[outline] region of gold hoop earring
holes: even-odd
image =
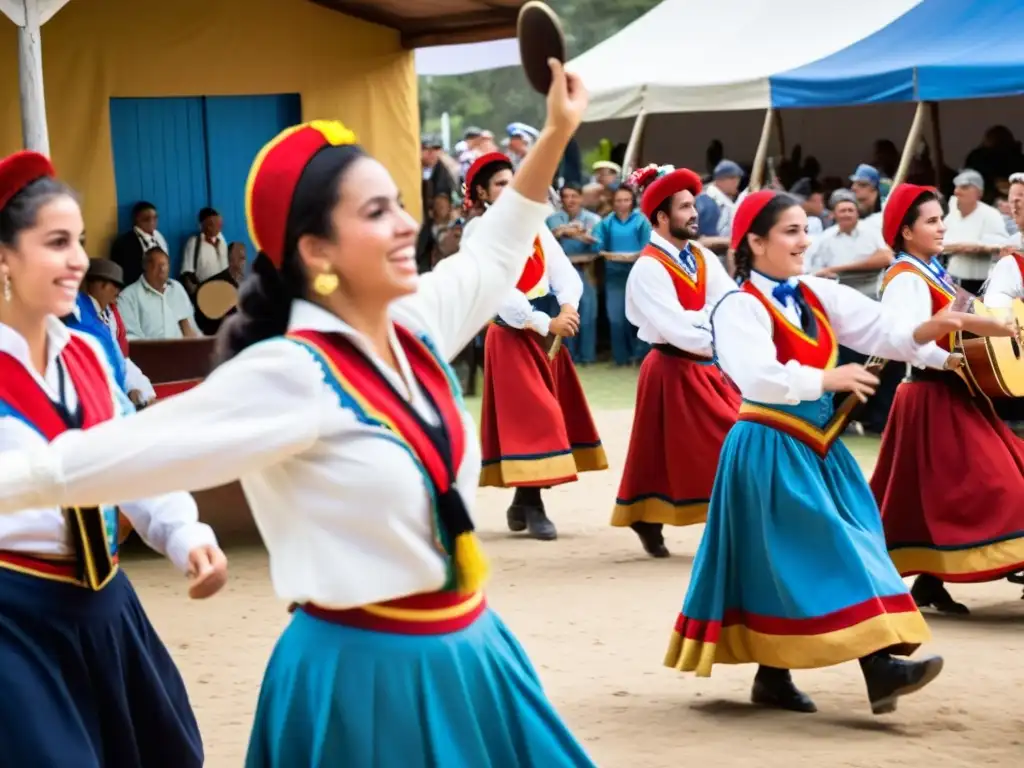
[[[337,275],[330,271],[327,267],[321,274],[317,275],[313,282],[313,288],[314,292],[323,297],[329,296],[337,290],[339,283]]]

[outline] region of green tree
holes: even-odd
[[[453,137],[457,138],[465,128],[473,125],[489,129],[500,137],[509,122],[520,121],[539,126],[543,119],[544,106],[542,98],[530,88],[521,69],[516,66],[503,69],[460,76],[419,78],[420,107],[423,126],[428,131],[439,131],[441,113],[448,112],[451,119]],[[661,0],[546,0],[560,16],[566,32],[568,55],[573,58],[611,36],[658,4]]]

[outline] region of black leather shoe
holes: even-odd
[[[929,574],[921,574],[916,579],[911,590],[911,594],[918,607],[932,607],[939,612],[954,615],[969,615],[970,611],[965,605],[954,600],[946,589],[942,581],[936,577]]]
[[[812,699],[797,688],[793,682],[789,670],[760,667],[754,681],[751,693],[751,701],[757,705],[772,708],[802,713],[814,713],[818,711]]]
[[[645,522],[634,522],[630,526],[640,539],[644,549],[651,557],[658,558],[666,558],[671,555],[665,544],[662,531],[663,527],[662,524]]]
[[[942,670],[944,662],[940,656],[932,656],[919,661],[897,659],[885,654],[877,654],[862,660],[861,664],[873,713],[879,715],[895,712],[898,698],[920,690],[936,678]]]
[[[548,541],[557,539],[557,531],[555,526],[550,520],[543,509],[529,506],[526,510],[526,524],[529,534],[532,538],[544,541]]]
[[[515,532],[521,532],[525,530],[527,526],[526,519],[526,508],[525,506],[514,503],[507,508],[507,525],[510,531]]]

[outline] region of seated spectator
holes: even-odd
[[[223,219],[215,209],[206,207],[201,210],[198,215],[200,231],[187,239],[183,251],[181,273],[180,277],[182,283],[190,295],[194,294],[198,286],[215,275],[228,269],[228,245],[222,233]]]
[[[128,356],[128,343],[123,321],[116,305],[118,295],[123,286],[123,273],[120,266],[107,259],[92,259],[82,285],[73,314],[63,320],[68,326],[93,336],[103,349],[119,385],[136,407],[141,407],[155,400],[156,394],[150,381]]]
[[[184,287],[179,282],[169,278],[169,261],[166,251],[160,248],[151,248],[143,258],[143,275],[123,290],[119,299],[119,305],[129,340],[162,340],[198,336],[193,317],[193,305]]]
[[[133,228],[117,237],[112,243],[110,259],[122,268],[126,285],[134,282],[143,274],[142,263],[144,254],[152,248],[159,247],[166,253],[168,249],[166,240],[157,228],[158,222],[158,213],[154,204],[144,201],[140,201],[134,205],[132,210]]]

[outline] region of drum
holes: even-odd
[[[200,285],[196,291],[195,300],[196,311],[195,316],[196,322],[201,331],[207,335],[215,335],[223,319],[236,310],[238,298],[238,287],[229,277],[222,275],[216,275]]]

